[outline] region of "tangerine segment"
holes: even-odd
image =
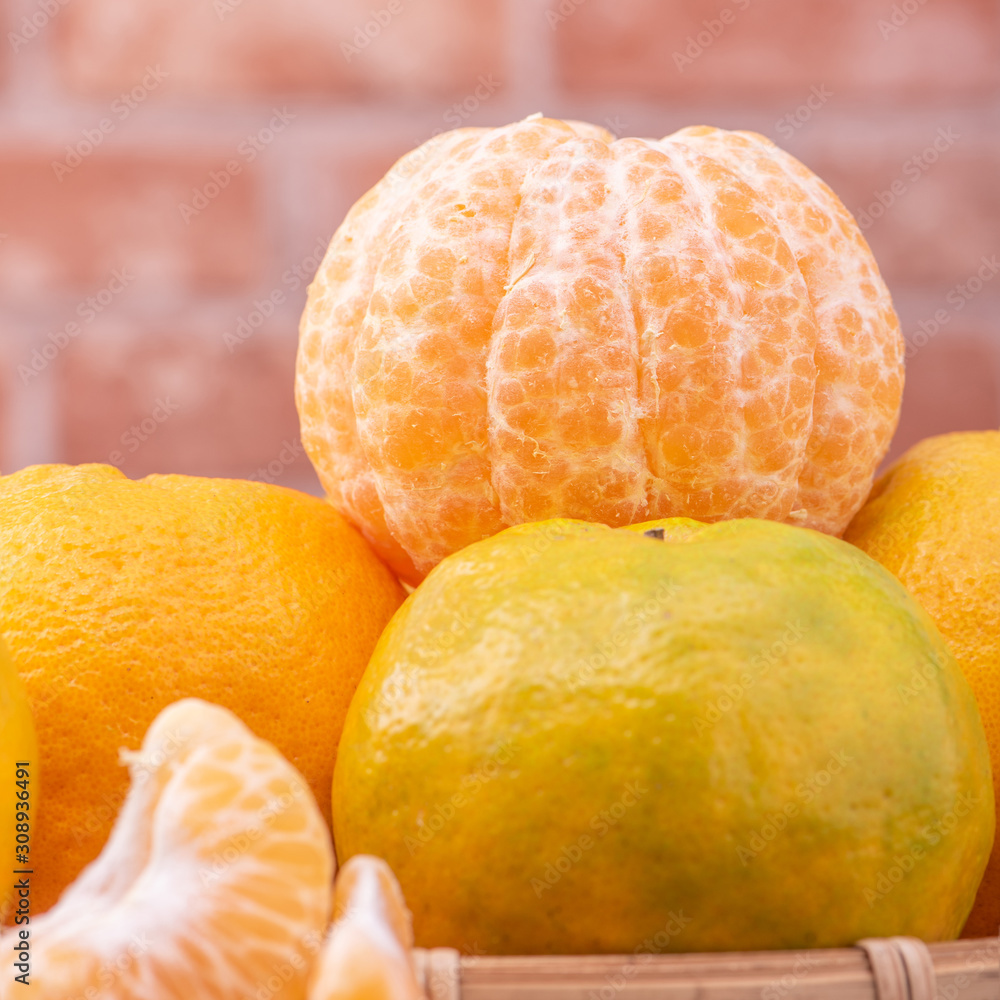
[[[490,456],[504,525],[559,516],[585,517],[614,524],[630,523],[645,506],[646,464],[639,427],[636,335],[623,272],[624,254],[617,235],[621,211],[612,147],[596,139],[577,138],[563,143],[524,177],[510,239],[510,277],[498,309],[488,367]]]
[[[760,134],[699,127],[682,129],[667,139],[711,155],[748,180],[777,211],[778,228],[795,255],[819,329],[812,425],[799,483],[798,507],[807,513],[799,520],[802,525],[838,535],[866,497],[871,480],[857,476],[857,469],[877,467],[896,423],[903,386],[903,344],[897,319],[869,247],[852,216],[828,186],[794,158]]]
[[[31,980],[35,1000],[94,995],[108,1000],[222,998],[256,995],[275,976],[282,982],[282,997],[304,998],[308,966],[305,956],[314,953],[329,916],[334,859],[328,829],[303,777],[268,743],[258,739],[229,711],[195,698],[169,705],[150,726],[139,752],[121,752],[131,774],[131,786],[105,850],[66,891],[56,906],[31,923]],[[16,927],[1,938],[0,976],[5,984],[13,981],[12,952]]]
[[[817,331],[805,284],[767,200],[720,160],[666,139],[656,148],[636,139],[616,144],[629,164],[631,296],[641,331],[644,432],[653,482],[646,517],[688,516],[709,521],[742,516],[765,516],[784,521],[797,509],[797,484],[811,427]]]
[[[423,1000],[423,994],[417,982],[410,949],[414,946],[411,918],[398,882],[386,862],[371,855],[356,855],[347,862],[338,877],[334,899],[334,923],[314,968],[309,985],[309,1000]]]
[[[299,364],[316,372],[316,379],[296,382],[296,401],[302,420],[302,441],[309,454],[319,456],[317,470],[332,503],[358,526],[372,545],[397,573],[409,579],[414,572],[411,560],[388,528],[373,469],[362,451],[352,388],[357,336],[372,299],[379,249],[398,224],[398,216],[429,180],[440,163],[484,129],[464,129],[442,133],[400,159],[383,179],[355,204],[333,238],[315,278],[300,325]]]
[[[347,218],[317,276],[303,322],[297,377],[303,439],[331,499],[409,582],[416,582],[444,556],[507,525],[534,518],[581,517],[618,525],[666,516],[772,518],[839,534],[862,501],[895,427],[902,387],[902,340],[890,298],[860,231],[837,197],[805,167],[758,135],[698,127],[655,140],[614,138],[599,128],[536,117],[499,129],[446,132],[410,155],[407,180],[382,181]]]
[[[488,537],[505,527],[491,479],[486,443],[488,430],[486,368],[494,314],[507,277],[507,248],[519,191],[528,166],[574,133],[560,122],[541,128],[521,122],[502,129],[477,131],[436,165],[429,177],[398,204],[394,228],[378,246],[377,265],[370,301],[356,341],[354,393],[359,441],[376,482],[389,529],[415,561],[432,565],[470,538]]]

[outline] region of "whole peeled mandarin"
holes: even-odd
[[[446,555],[515,523],[564,516],[621,526],[653,518],[687,515],[707,522],[752,515],[839,534],[862,503],[897,422],[903,379],[903,344],[890,297],[859,228],[833,192],[805,166],[758,134],[693,126],[659,140],[614,137],[599,127],[537,116],[500,128],[464,128],[440,134],[406,156],[354,206],[335,235],[312,285],[301,326],[296,389],[303,441],[332,503],[354,523],[395,570],[414,583]]]

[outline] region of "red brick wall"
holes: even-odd
[[[462,123],[499,124],[538,111],[602,122],[621,134],[661,135],[692,122],[757,129],[777,140],[825,177],[860,217],[892,290],[911,346],[907,394],[897,448],[941,430],[1000,426],[1000,280],[989,263],[1000,250],[1000,6],[993,0],[825,0],[10,0],[0,2],[0,250],[0,467],[7,471],[38,461],[111,461],[133,477],[154,471],[275,477],[289,485],[317,488],[298,441],[291,386],[298,316],[316,259],[349,205],[404,151],[436,131]]]

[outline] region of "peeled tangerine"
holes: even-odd
[[[268,743],[255,737],[230,711],[193,698],[169,706],[153,721],[139,752],[122,752],[131,772],[132,785],[105,850],[66,891],[56,906],[30,923],[30,951],[19,955],[14,949],[16,928],[0,938],[0,981],[5,997],[26,964],[33,1000],[99,996],[104,1000],[199,1000],[280,995],[283,1000],[305,998],[307,975],[329,918],[334,859],[327,826],[302,776]]]
[[[417,982],[411,951],[413,940],[411,918],[398,883],[388,865],[380,859],[369,855],[357,855],[349,860],[338,876],[334,901],[334,924],[310,979],[309,1000],[423,1000],[423,994]]]
[[[897,422],[903,379],[903,344],[889,295],[857,224],[832,191],[803,165],[758,134],[689,127],[662,139],[615,138],[600,127],[535,116],[501,128],[464,128],[440,134],[407,155],[354,206],[335,235],[312,286],[301,326],[296,392],[304,442],[330,499],[404,578],[416,582],[446,555],[513,524],[565,515],[620,526],[655,518],[689,516],[706,522],[751,515],[840,534],[862,503]]]

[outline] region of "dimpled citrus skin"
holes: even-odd
[[[13,874],[14,867],[28,867],[14,864],[18,820],[16,815],[18,807],[30,816],[28,837],[37,832],[37,823],[40,815],[41,795],[37,740],[27,695],[22,682],[11,660],[6,643],[0,635],[0,775],[4,776],[6,788],[0,802],[0,842],[9,845],[9,863],[0,868],[0,924],[9,919],[17,902],[10,890],[19,877]],[[19,778],[17,764],[28,762],[28,774]],[[31,855],[29,839],[27,856],[30,862]]]
[[[924,440],[905,453],[877,482],[870,498],[849,526],[846,537],[888,568],[920,602],[946,638],[975,695],[989,742],[995,786],[1000,799],[1000,431],[947,434]],[[994,936],[1000,921],[1000,844],[995,844],[987,871],[963,936]]]
[[[443,560],[397,612],[378,644],[348,714],[334,776],[334,834],[341,862],[358,853],[376,853],[392,865],[412,911],[417,944],[509,953],[741,950],[843,946],[867,936],[910,934],[932,940],[955,937],[969,911],[993,841],[994,808],[987,747],[972,693],[933,623],[891,575],[850,545],[820,533],[748,518],[707,526],[667,521],[642,526],[665,529],[663,541],[637,531],[562,520],[510,529]],[[931,675],[923,695],[904,704],[898,692],[917,670]],[[895,880],[899,856],[910,870]]]
[[[119,747],[137,744],[159,710],[179,698],[197,696],[232,709],[261,737],[270,741],[305,775],[326,816],[335,750],[347,706],[382,628],[403,599],[402,588],[352,527],[325,502],[281,487],[249,482],[158,475],[135,483],[108,466],[38,466],[0,479],[0,625],[27,688],[36,720],[46,798],[43,823],[34,832],[33,910],[40,913],[101,849],[126,791],[127,777],[117,765]]]
[[[755,515],[839,534],[863,501],[896,424],[902,388],[902,339],[887,289],[854,219],[827,186],[791,156],[757,134],[693,126],[659,140],[614,137],[596,126],[535,117],[501,128],[466,128],[439,134],[404,158],[353,207],[332,241],[312,285],[301,325],[296,391],[304,443],[330,498],[401,575],[414,582],[450,552],[516,523],[567,515],[619,526],[656,517],[685,515],[708,521]]]

